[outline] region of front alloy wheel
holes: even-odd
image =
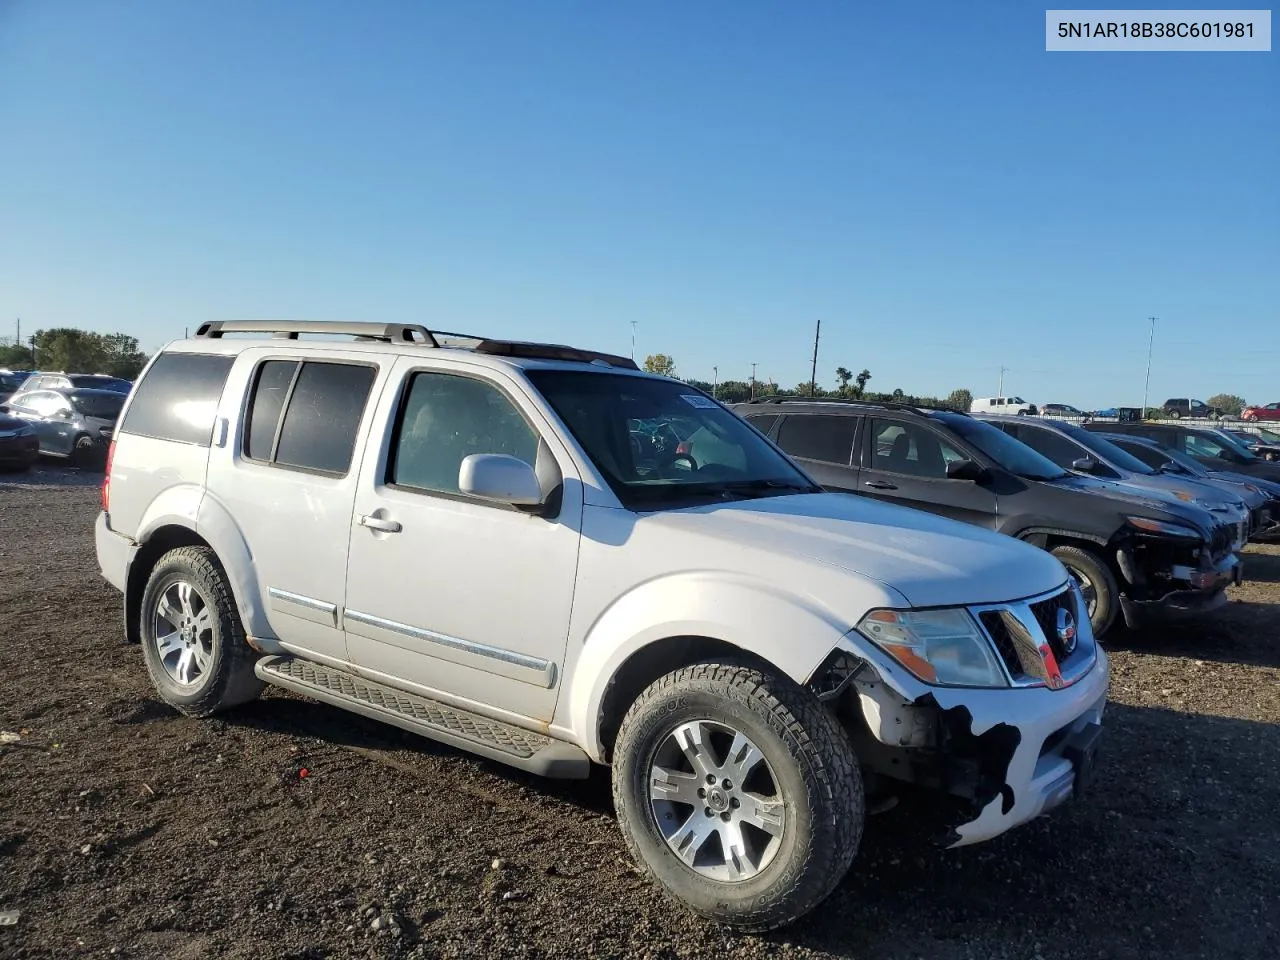
[[[768,866],[780,848],[786,825],[785,805],[773,771],[757,746],[741,732],[725,724],[704,720],[695,720],[678,725],[660,745],[650,774],[649,800],[656,824],[671,850],[699,875],[718,881],[735,882],[752,878]]]
[[[845,731],[813,695],[786,677],[745,662],[696,663],[661,677],[640,694],[621,722],[612,759],[614,800],[620,827],[634,857],[671,897],[702,916],[740,930],[761,931],[783,926],[801,917],[828,896],[846,872],[860,842],[864,818],[864,792],[858,765]]]

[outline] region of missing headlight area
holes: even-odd
[[[867,776],[869,793],[892,793],[892,781],[943,793],[960,801],[943,841],[950,842],[957,838],[953,828],[973,818],[998,797],[1004,814],[1012,809],[1016,799],[1007,779],[1010,764],[1023,736],[1017,726],[1001,722],[975,734],[972,712],[964,704],[944,708],[931,692],[910,700],[884,681],[873,665],[846,652],[838,652],[816,673],[810,686],[842,722]]]

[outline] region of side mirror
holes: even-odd
[[[946,475],[948,479],[978,481],[985,475],[985,471],[980,465],[969,459],[950,460],[946,465]]]
[[[60,409],[56,412],[56,416],[61,419],[71,419],[73,413],[68,409],[64,408]]]
[[[522,506],[536,506],[543,503],[544,497],[534,468],[520,459],[511,456],[498,454],[473,454],[464,458],[460,464],[458,486],[462,493],[487,501]]]
[[[1235,461],[1231,451],[1223,447],[1216,456],[1220,459],[1230,462]]]
[[[1092,473],[1097,467],[1097,461],[1089,457],[1085,457],[1072,460],[1072,469],[1079,472],[1086,473]]]
[[[1163,463],[1159,469],[1163,472],[1182,474],[1188,473],[1185,467],[1175,461],[1170,460]]]

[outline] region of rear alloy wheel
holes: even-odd
[[[1181,413],[1176,409],[1174,409],[1169,411],[1170,418],[1175,420],[1180,419]]]
[[[1086,550],[1069,546],[1059,546],[1050,551],[1064,566],[1081,591],[1094,635],[1098,639],[1112,626],[1119,612],[1119,589],[1115,577],[1102,560]]]
[[[253,673],[256,654],[248,645],[226,576],[213,551],[207,547],[182,547],[164,554],[153,569],[142,598],[140,632],[145,663],[159,697],[179,711],[190,716],[206,716],[257,698],[265,684]]]
[[[673,898],[702,916],[740,930],[763,931],[796,921],[828,896],[846,872],[860,842],[865,811],[863,785],[847,736],[819,701],[790,680],[744,663],[698,663],[666,675],[647,688],[629,709],[619,731],[613,761],[613,792],[620,826],[633,856]]]

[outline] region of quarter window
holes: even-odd
[[[964,459],[964,455],[955,450],[932,431],[917,425],[875,419],[871,455],[872,469],[936,479],[946,479],[946,463]]]
[[[327,362],[267,361],[258,371],[251,400],[245,444],[246,456],[283,466],[344,476],[351,466],[360,421],[377,371],[373,366]]]
[[[779,431],[778,444],[784,451],[795,457],[846,466],[850,465],[857,421],[857,417],[824,415],[790,415],[785,418]]]
[[[137,385],[119,432],[160,439],[209,447],[218,404],[234,358],[229,356],[180,353],[166,353],[155,360],[141,382]]]
[[[434,373],[418,373],[411,380],[394,444],[390,483],[437,493],[459,494],[458,479],[462,461],[472,454],[505,454],[536,466],[539,438],[508,398],[492,384],[467,377]]]

